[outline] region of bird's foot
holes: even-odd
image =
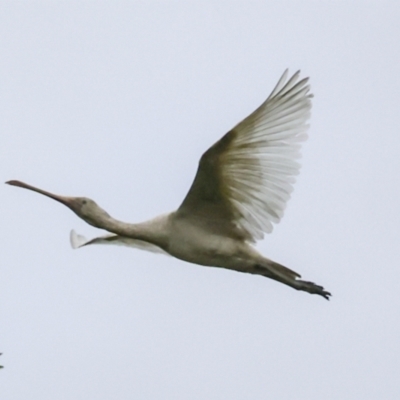
[[[328,300],[330,299],[329,296],[331,296],[331,293],[327,291],[321,286],[314,284],[316,283],[305,281],[299,280],[295,280],[296,284],[295,289],[305,291],[311,294],[317,294],[323,297]]]

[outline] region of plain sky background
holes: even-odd
[[[90,237],[100,234],[60,204],[33,193],[4,185],[0,187],[1,260],[0,265],[0,356],[0,398],[6,400],[210,399],[251,400],[377,399],[394,400],[400,399],[400,182],[400,7],[398,1],[380,1],[178,2],[61,2],[1,1],[0,10],[0,180],[18,179],[59,194],[91,197],[116,218],[134,223],[177,208],[191,184],[201,154],[267,97],[286,67],[310,77],[314,97],[309,139],[303,146],[302,169],[283,221],[257,246],[265,255],[301,273],[303,278],[323,285],[334,294],[330,302],[261,277],[188,264],[172,258],[113,246],[95,246],[73,251],[68,242],[70,228]]]

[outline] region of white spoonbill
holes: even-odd
[[[251,114],[226,134],[202,155],[194,181],[183,202],[177,210],[142,223],[132,224],[119,221],[113,218],[92,200],[84,197],[69,197],[56,195],[16,180],[5,182],[40,193],[65,205],[90,225],[113,233],[90,240],[71,231],[71,245],[75,248],[91,244],[120,244],[170,255],[188,262],[265,276],[296,289],[320,295],[329,300],[330,293],[314,283],[301,280],[298,273],[263,256],[251,244],[273,230],[273,223],[278,223],[282,217],[300,166],[295,160],[300,157],[300,143],[306,139],[307,121],[310,116],[312,96],[309,92],[308,78],[298,81],[300,73],[296,73],[289,79],[286,70],[267,100]]]

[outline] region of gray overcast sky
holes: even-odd
[[[0,2],[0,179],[19,179],[59,194],[90,196],[114,216],[125,221],[140,221],[177,208],[189,188],[202,152],[266,98],[286,67],[310,77],[314,100],[309,141],[304,144],[301,173],[282,222],[257,246],[265,255],[301,273],[305,278],[322,284],[334,294],[330,302],[291,289],[264,278],[192,265],[167,257],[124,248],[95,246],[72,251],[68,238],[71,227],[90,237],[99,234],[66,208],[39,195],[4,185],[0,187],[1,258],[0,271],[0,365],[0,398],[5,400],[208,399],[298,399],[400,399],[400,248],[399,244],[400,98],[400,7],[397,1],[356,2],[160,2]]]

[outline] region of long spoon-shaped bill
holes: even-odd
[[[72,203],[73,198],[69,197],[56,195],[52,193],[43,190],[17,180],[12,180],[5,182],[7,184],[27,189],[38,193],[53,199],[69,207],[71,206],[71,201]]]

